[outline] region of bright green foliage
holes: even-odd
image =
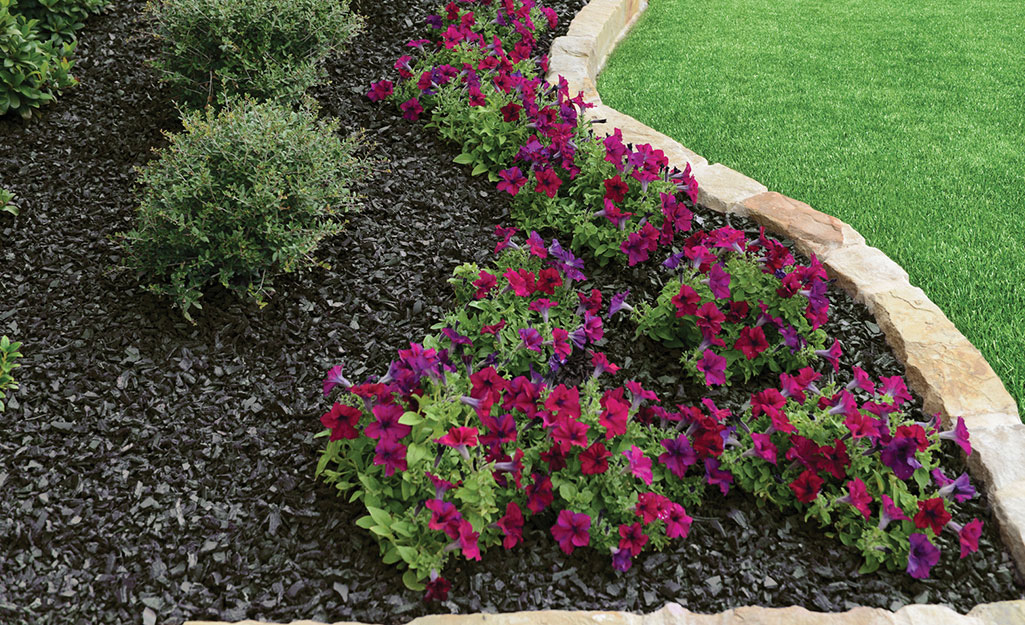
[[[342,230],[341,217],[357,208],[357,199],[350,187],[370,174],[374,162],[355,153],[362,144],[357,138],[338,139],[337,122],[318,120],[313,112],[245,99],[215,113],[212,109],[183,116],[184,133],[167,135],[170,143],[140,172],[141,198],[136,229],[125,234],[126,264],[145,275],[150,291],[171,296],[187,317],[200,298],[204,287],[215,282],[241,295],[246,293],[262,305],[274,275],[314,264],[312,254],[321,240]]]
[[[12,202],[14,194],[4,188],[0,188],[0,212],[6,212],[16,216],[18,215],[18,208]]]
[[[22,365],[14,362],[23,355],[18,351],[22,344],[19,342],[11,342],[7,336],[3,336],[0,340],[0,400],[4,399],[8,390],[14,391],[18,386],[13,377],[11,372]],[[3,412],[5,408],[3,401],[0,401],[0,412]]]
[[[155,65],[180,91],[186,103],[202,106],[208,103],[222,105],[233,95],[247,93],[259,99],[280,99],[293,102],[324,77],[323,62],[329,55],[341,51],[347,42],[363,28],[363,18],[351,12],[346,1],[326,0],[297,0],[286,2],[266,2],[262,0],[165,0],[148,6],[154,30],[163,44],[162,51]]]
[[[694,0],[654,1],[634,31],[617,48],[599,79],[602,101],[668,134],[713,162],[718,161],[848,223],[896,261],[986,357],[1025,413],[1025,280],[1025,230],[1021,225],[1025,195],[1025,71],[1025,2],[991,0],[894,2],[887,0],[836,3],[789,0],[727,0],[711,4]]]
[[[109,0],[15,0],[16,4],[15,11],[29,20],[38,20],[37,27],[45,36],[54,39],[56,43],[74,41],[76,31],[84,26],[84,21],[89,15],[97,12],[109,3]]]
[[[11,0],[0,0],[0,57],[4,60],[0,68],[0,115],[14,111],[25,118],[31,117],[32,110],[55,99],[55,94],[62,89],[78,83],[69,72],[73,63],[70,59],[76,44],[41,40],[33,20],[27,20],[21,15],[14,13]]]

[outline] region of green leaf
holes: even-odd
[[[356,525],[360,527],[368,530],[376,524],[371,516],[363,516],[356,520]]]
[[[374,533],[379,536],[387,538],[393,538],[393,535],[389,528],[377,525],[370,527],[370,531]]]
[[[488,171],[488,167],[486,164],[480,163],[473,168],[471,175],[476,176],[484,173]]]
[[[475,158],[473,154],[469,153],[461,153],[454,158],[453,161],[460,164],[470,164],[474,162]]]
[[[392,517],[388,512],[382,509],[367,505],[367,510],[375,522],[386,527],[390,526],[392,522]]]
[[[416,572],[412,569],[408,569],[403,575],[402,579],[405,586],[409,589],[415,591],[422,591],[425,589],[425,585],[418,580]]]
[[[423,417],[417,413],[413,412],[406,412],[399,418],[399,423],[404,425],[415,426],[424,421]]]

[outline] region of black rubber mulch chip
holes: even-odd
[[[964,613],[977,603],[1022,597],[1022,584],[1000,543],[984,496],[961,512],[987,521],[980,554],[959,562],[952,538],[942,545],[945,555],[930,580],[915,581],[902,572],[858,576],[859,557],[796,516],[757,507],[751,497],[736,491],[697,510],[691,536],[674,550],[642,557],[626,575],[613,572],[607,555],[582,550],[567,559],[541,525],[527,531],[527,544],[509,553],[493,549],[481,563],[454,565],[444,573],[454,582],[450,602],[428,605],[402,586],[397,569],[381,564],[376,543],[352,522],[361,512],[312,478],[319,447],[312,439],[325,408],[318,384],[328,367],[344,361],[350,378],[383,371],[394,350],[420,338],[452,304],[444,281],[459,262],[488,260],[494,224],[507,222],[507,203],[490,184],[451,162],[457,150],[364,97],[369,82],[388,75],[406,40],[416,34],[432,2],[355,2],[370,26],[348,54],[330,67],[331,85],[316,93],[326,113],[340,117],[348,133],[364,127],[392,168],[363,189],[367,204],[345,233],[324,245],[320,256],[334,268],[282,279],[274,301],[262,312],[212,289],[194,326],[115,267],[120,257],[111,235],[132,226],[134,169],[163,141],[160,131],[179,128],[171,97],[144,64],[156,45],[138,21],[142,1],[123,0],[90,21],[81,36],[76,73],[82,83],[34,120],[0,119],[0,182],[20,197],[21,217],[0,216],[0,331],[25,342],[19,389],[0,418],[0,622],[7,624],[180,623],[186,619],[349,620],[395,624],[429,612],[507,611],[548,608],[651,611],[672,600],[701,613],[752,604],[836,611],[859,605],[895,608],[914,602],[945,603]],[[868,315],[844,296],[834,296],[830,332],[876,376],[902,373]],[[671,355],[630,338],[624,324],[604,349],[637,378],[672,396],[677,386],[653,374],[672,366]],[[645,291],[643,272],[592,272],[607,294],[628,286]],[[552,2],[566,23],[583,3],[578,0]],[[735,407],[747,388],[715,400]],[[706,225],[722,224],[722,217],[708,215]]]

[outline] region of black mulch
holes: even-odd
[[[981,496],[961,511],[987,520],[981,553],[962,562],[949,536],[933,579],[916,582],[901,572],[857,576],[859,558],[795,516],[756,507],[752,498],[736,491],[697,510],[692,535],[674,550],[642,557],[627,575],[613,572],[607,556],[585,550],[564,558],[543,528],[527,531],[528,545],[509,553],[493,549],[480,564],[460,564],[445,572],[454,581],[451,602],[427,606],[402,586],[398,570],[381,564],[375,542],[352,522],[361,513],[311,477],[320,445],[311,439],[324,405],[318,384],[328,367],[343,361],[351,378],[383,370],[394,349],[422,337],[451,303],[444,281],[457,263],[487,260],[494,224],[507,221],[507,202],[487,183],[450,162],[456,150],[363,97],[370,81],[384,76],[432,2],[355,2],[370,24],[349,55],[330,67],[331,85],[317,93],[326,112],[340,117],[345,128],[365,127],[392,169],[365,188],[366,206],[345,234],[326,243],[320,256],[335,268],[284,279],[273,303],[261,312],[211,290],[195,327],[138,287],[132,276],[111,270],[120,260],[111,235],[132,227],[134,166],[144,163],[164,131],[179,127],[169,94],[142,63],[155,48],[138,23],[141,0],[121,0],[82,32],[76,73],[83,84],[31,121],[0,119],[0,182],[20,197],[21,217],[0,217],[0,331],[25,342],[19,389],[0,418],[0,623],[175,623],[197,618],[401,622],[429,612],[563,608],[650,611],[671,600],[702,613],[751,604],[834,611],[860,605],[894,608],[913,602],[945,603],[963,612],[976,603],[1022,597],[1022,583],[996,537],[988,503]],[[863,309],[838,296],[830,329],[875,375],[901,373]],[[632,342],[623,324],[606,349],[617,363],[629,361],[636,377],[671,395],[676,384],[656,376],[672,364],[667,354],[655,359],[645,341]],[[604,275],[602,286],[642,288],[638,274]],[[566,17],[581,7],[581,0],[561,0],[553,5]]]

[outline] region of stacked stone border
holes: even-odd
[[[974,479],[985,484],[1003,539],[1021,572],[1025,575],[1025,431],[1015,402],[985,359],[922,290],[911,285],[906,272],[880,250],[867,245],[864,238],[848,224],[780,193],[769,192],[764,185],[719,163],[713,164],[667,136],[602,103],[596,88],[597,76],[617,43],[623,38],[647,7],[645,0],[591,0],[571,21],[567,35],[556,39],[552,44],[548,80],[554,83],[560,75],[568,80],[571,94],[582,90],[585,100],[596,105],[587,111],[597,133],[607,135],[619,127],[625,142],[650,144],[665,153],[671,165],[682,170],[689,164],[699,184],[699,203],[719,212],[748,217],[778,235],[791,239],[801,253],[817,256],[840,287],[869,309],[899,360],[905,365],[908,384],[923,400],[926,413],[941,413],[945,427],[961,415],[969,428],[973,452],[968,461]],[[710,615],[693,613],[672,602],[648,616],[622,612],[544,611],[500,614],[436,615],[416,618],[407,625],[763,625],[1025,625],[1024,599],[977,605],[966,616],[940,605],[908,605],[894,612],[878,608],[859,607],[842,613],[820,613],[794,606],[786,608],[741,607]],[[211,621],[190,621],[184,625],[228,625]],[[304,619],[290,625],[322,625]],[[262,625],[256,621],[242,621],[235,625]],[[341,621],[334,625],[363,625]]]

